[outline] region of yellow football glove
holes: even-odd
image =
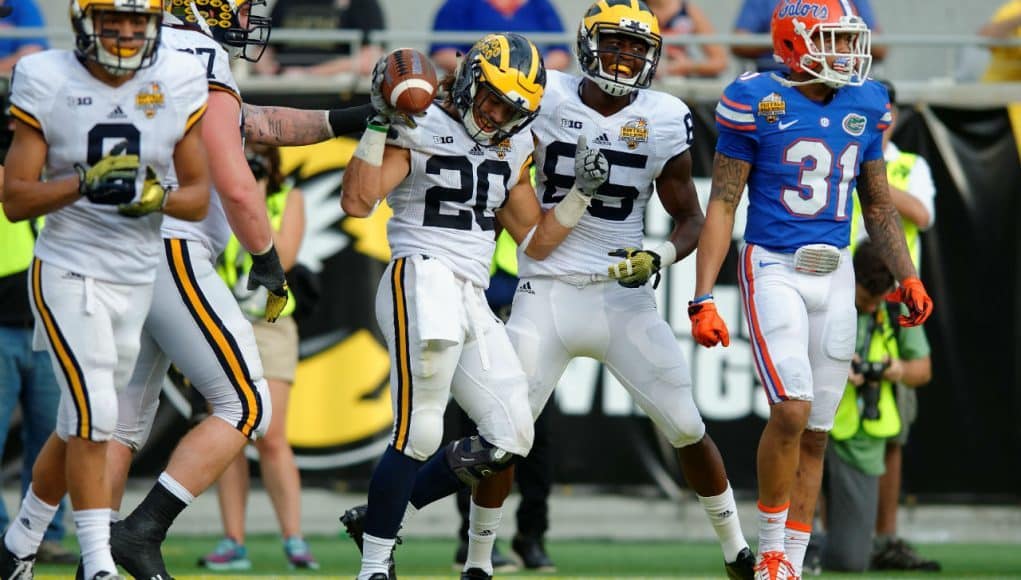
[[[128,204],[122,204],[118,206],[118,213],[130,217],[139,217],[162,210],[166,203],[169,191],[160,182],[154,169],[150,166],[146,166],[145,178],[138,200]]]
[[[609,252],[609,256],[625,258],[620,262],[608,267],[608,273],[610,277],[617,280],[620,285],[629,288],[637,288],[647,283],[650,278],[655,274],[654,289],[658,286],[660,279],[661,256],[652,250],[644,250],[632,247],[619,249]]]
[[[94,165],[87,169],[82,163],[75,163],[74,168],[79,178],[78,190],[80,195],[87,198],[92,203],[104,205],[118,205],[130,202],[135,196],[136,179],[139,166],[139,159],[137,155],[131,155],[111,154],[101,159]]]

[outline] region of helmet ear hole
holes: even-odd
[[[783,43],[786,49],[792,51],[794,50],[794,45],[792,41],[788,40],[784,40]]]

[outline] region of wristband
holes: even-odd
[[[369,123],[358,144],[353,156],[361,160],[370,165],[378,167],[382,165],[383,156],[386,144],[387,135],[389,127]]]
[[[563,226],[568,228],[572,228],[576,226],[586,211],[591,202],[591,196],[587,196],[580,192],[576,187],[573,187],[558,204],[553,209],[555,219]]]
[[[715,299],[711,293],[707,293],[700,296],[694,298],[688,305],[694,305],[699,304],[705,302],[713,301]]]
[[[366,119],[373,114],[374,110],[370,103],[360,106],[336,109],[325,111],[327,125],[328,125],[334,138],[346,134],[361,132],[366,128]]]
[[[667,240],[655,248],[653,251],[660,256],[660,268],[664,268],[676,262],[677,256],[676,248],[671,241]]]

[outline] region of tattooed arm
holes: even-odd
[[[736,209],[743,193],[751,168],[750,163],[717,152],[714,159],[711,192],[706,214],[705,224],[699,237],[696,258],[696,280],[695,293],[696,297],[711,293],[730,246],[733,231]]]
[[[286,107],[266,106],[258,106],[245,103],[243,107],[244,133],[246,139],[253,142],[278,146],[288,146],[307,145],[321,142],[346,133],[361,132],[365,127],[366,119],[374,112],[370,104],[342,109],[322,110],[306,110]]]
[[[893,202],[888,184],[885,162],[882,158],[862,163],[857,188],[862,208],[865,226],[870,237],[879,247],[885,249],[882,253],[887,265],[898,281],[911,277],[917,277],[917,273],[911,259],[906,243],[900,216]]]

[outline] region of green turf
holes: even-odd
[[[715,544],[703,543],[597,541],[550,541],[547,548],[559,567],[556,574],[515,573],[498,575],[504,577],[564,579],[607,578],[635,579],[642,578],[678,579],[721,578],[723,573],[719,549]],[[251,572],[211,573],[196,566],[197,558],[212,549],[218,537],[171,537],[164,548],[169,570],[180,580],[239,578],[354,578],[358,565],[358,554],[349,539],[336,537],[309,537],[313,552],[321,564],[321,570],[307,573],[288,570],[279,539],[268,535],[250,536],[246,542],[253,565]],[[1021,549],[1016,545],[986,545],[935,544],[918,546],[922,554],[943,562],[943,574],[915,573],[824,574],[821,578],[905,579],[912,578],[1021,578]],[[420,580],[426,578],[457,578],[450,566],[455,547],[453,540],[411,539],[397,549],[398,570],[401,580]],[[74,568],[39,565],[37,579],[73,578]],[[509,553],[509,544],[500,541],[502,549]]]

